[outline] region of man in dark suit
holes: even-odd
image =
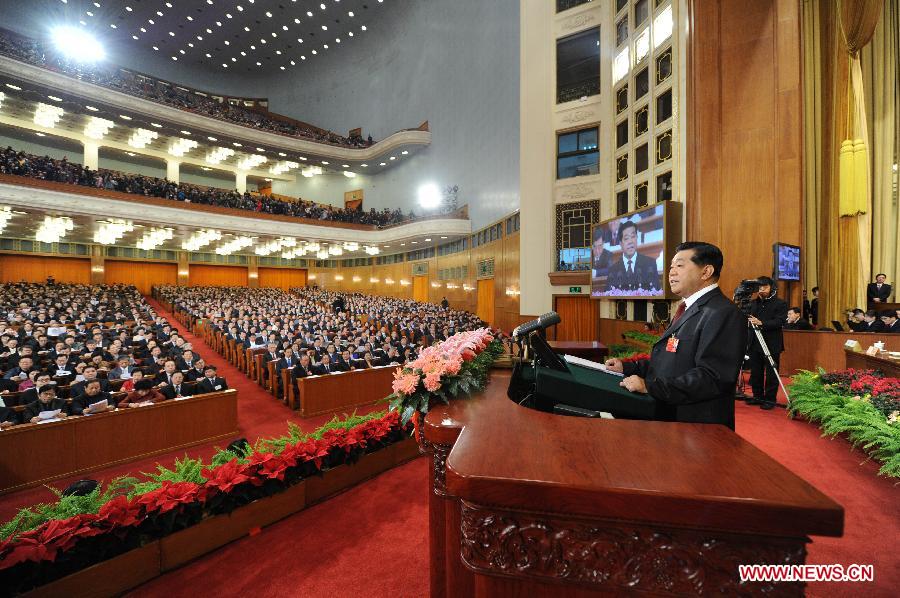
[[[897,316],[897,312],[892,310],[885,310],[881,312],[881,319],[884,325],[884,332],[891,333],[900,333],[900,321]]]
[[[217,376],[217,368],[210,364],[205,366],[204,377],[197,383],[196,387],[195,394],[202,394],[223,391],[229,389],[225,379]]]
[[[342,370],[337,369],[331,362],[330,356],[328,353],[324,353],[321,358],[320,364],[314,368],[314,372],[319,375],[331,374]]]
[[[184,375],[181,371],[177,371],[173,374],[171,384],[163,387],[160,391],[166,399],[172,400],[172,399],[184,397],[189,397],[193,395],[193,390],[184,384]]]
[[[800,307],[792,307],[788,309],[787,318],[783,326],[784,330],[812,330],[812,326],[807,320],[802,317],[802,313]]]
[[[26,405],[25,410],[22,417],[22,421],[28,423],[37,423],[40,421],[39,414],[42,412],[60,410],[60,413],[56,415],[55,419],[62,419],[68,416],[68,408],[65,399],[57,398],[55,386],[51,385],[46,385],[38,388],[38,400]]]
[[[109,392],[102,390],[100,382],[100,379],[95,378],[85,383],[83,392],[73,398],[70,408],[71,415],[83,415],[86,411],[91,414],[95,413],[99,413],[116,407],[116,403]],[[88,410],[91,405],[105,401],[107,401],[107,409]]]
[[[777,370],[780,362],[780,355],[784,348],[782,328],[787,318],[787,303],[777,296],[775,283],[771,278],[763,276],[758,279],[760,286],[757,298],[751,304],[751,314],[749,321],[760,329]],[[758,405],[765,410],[772,409],[776,404],[779,385],[778,374],[774,371],[754,334],[750,339],[749,364],[751,370],[750,381],[753,397],[746,402],[750,405]]]
[[[659,289],[660,279],[655,260],[637,252],[637,227],[634,222],[628,221],[622,225],[620,231],[623,254],[610,265],[607,283],[607,289],[614,288],[630,291],[640,289],[648,290]]]
[[[859,332],[884,332],[884,324],[876,311],[871,309],[866,311],[863,317],[863,321],[858,326],[856,330]]]
[[[734,430],[734,390],[746,345],[747,319],[720,291],[717,284],[723,263],[722,253],[717,246],[701,242],[685,242],[678,246],[669,270],[669,280],[672,292],[685,299],[676,312],[672,323],[652,349],[650,359],[629,363],[613,358],[606,362],[607,368],[626,375],[620,384],[630,391],[645,393],[671,407],[673,421],[723,424]]]
[[[293,367],[293,374],[294,378],[302,378],[315,374],[308,354],[301,355],[298,363]]]
[[[892,291],[891,285],[886,283],[886,274],[882,273],[876,274],[875,283],[869,283],[867,287],[867,299],[869,304],[874,303],[883,303],[888,301]]]

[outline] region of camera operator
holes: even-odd
[[[784,351],[782,328],[787,318],[788,304],[776,296],[775,282],[771,278],[764,276],[757,279],[760,285],[756,298],[751,303],[749,322],[760,329],[763,337],[777,369],[779,367],[780,353]],[[753,405],[760,405],[761,409],[770,410],[776,405],[779,383],[776,372],[771,367],[758,341],[751,338],[749,354],[749,363],[751,371],[750,380],[753,396],[746,404]]]

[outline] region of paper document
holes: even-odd
[[[61,411],[59,408],[55,410],[42,411],[38,414],[38,418],[42,420],[49,420],[53,419],[57,417]]]
[[[566,362],[579,366],[599,371],[609,374],[619,376],[624,376],[624,374],[610,370],[602,363],[588,360],[567,354],[563,356]]]
[[[100,411],[104,410],[108,408],[108,400],[102,400],[95,403],[89,405],[88,410],[91,411]]]

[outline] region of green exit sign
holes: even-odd
[[[578,286],[572,286],[574,287],[569,287],[569,292],[572,293],[581,293],[582,291],[582,287]]]

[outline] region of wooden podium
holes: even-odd
[[[520,407],[505,396],[509,375],[495,370],[484,395],[433,409],[424,420],[422,447],[432,458],[429,504],[431,593],[433,598],[464,596],[592,596],[643,593],[670,595],[751,595],[803,595],[803,583],[740,584],[738,564],[804,564],[809,535],[841,536],[843,528],[843,508],[724,426],[643,421],[587,419],[557,416]]]

